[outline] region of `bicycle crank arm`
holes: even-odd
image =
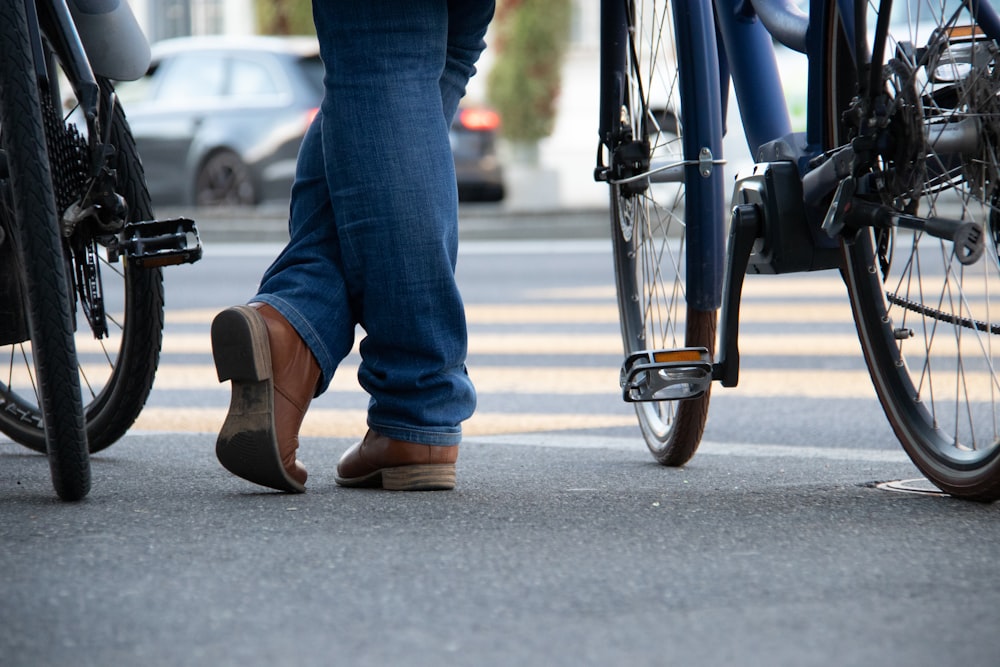
[[[915,230],[953,243],[956,257],[962,265],[971,265],[978,261],[984,252],[984,234],[982,226],[976,222],[938,218],[924,218],[903,213],[881,205],[854,196],[856,185],[854,179],[848,178],[840,184],[823,224],[823,229],[832,237],[842,233],[845,229],[856,230],[866,227],[889,229],[897,227]]]
[[[674,400],[698,398],[707,392],[712,382],[713,365],[708,350],[704,348],[682,348],[673,350],[644,351],[632,354],[624,362],[621,370],[620,381],[624,400],[628,402]]]
[[[124,255],[131,266],[139,267],[157,267],[185,263],[193,263],[202,257],[202,247],[195,221],[184,218],[175,219],[157,220],[127,223],[124,228],[108,246],[109,261],[116,262],[120,256]]]
[[[981,225],[975,222],[954,220],[942,218],[922,218],[900,213],[894,213],[889,216],[891,224],[901,227],[925,232],[932,236],[953,242],[957,258],[962,265],[969,265],[975,263],[982,255],[984,250],[983,229]]]

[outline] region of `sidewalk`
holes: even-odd
[[[608,236],[609,213],[606,209],[588,208],[557,210],[525,210],[513,211],[500,204],[462,204],[459,213],[461,240],[516,239],[567,239],[604,238]],[[287,240],[287,211],[284,205],[271,205],[253,208],[213,209],[185,209],[164,207],[157,210],[158,218],[191,217],[196,221],[203,243],[233,242],[283,242]]]

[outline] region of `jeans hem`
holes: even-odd
[[[460,444],[462,437],[461,428],[457,427],[457,431],[433,431],[410,427],[396,427],[376,424],[369,419],[368,424],[370,429],[384,436],[394,439],[418,444],[436,446],[456,446]]]

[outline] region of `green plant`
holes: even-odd
[[[507,0],[499,5],[494,25],[494,43],[496,55],[487,83],[488,100],[502,116],[502,136],[513,142],[533,143],[551,134],[554,125],[561,82],[561,70],[567,45],[571,13],[571,0]]]
[[[255,0],[255,9],[259,34],[267,35],[315,35],[315,30],[312,14],[311,0]]]

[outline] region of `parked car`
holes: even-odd
[[[289,196],[299,146],[323,96],[323,67],[315,38],[239,37],[193,37],[168,40],[153,45],[153,60],[145,77],[136,82],[121,82],[117,89],[127,114],[145,170],[154,205],[240,206],[285,199]],[[502,171],[496,157],[495,140],[499,119],[490,110],[466,108],[460,112],[450,132],[460,195],[463,200],[501,200],[504,194]]]
[[[462,107],[457,113],[450,130],[450,141],[455,164],[458,192],[460,201],[501,201],[505,194],[502,170],[497,157],[496,138],[500,124],[500,118],[497,112],[491,109],[478,107]]]

